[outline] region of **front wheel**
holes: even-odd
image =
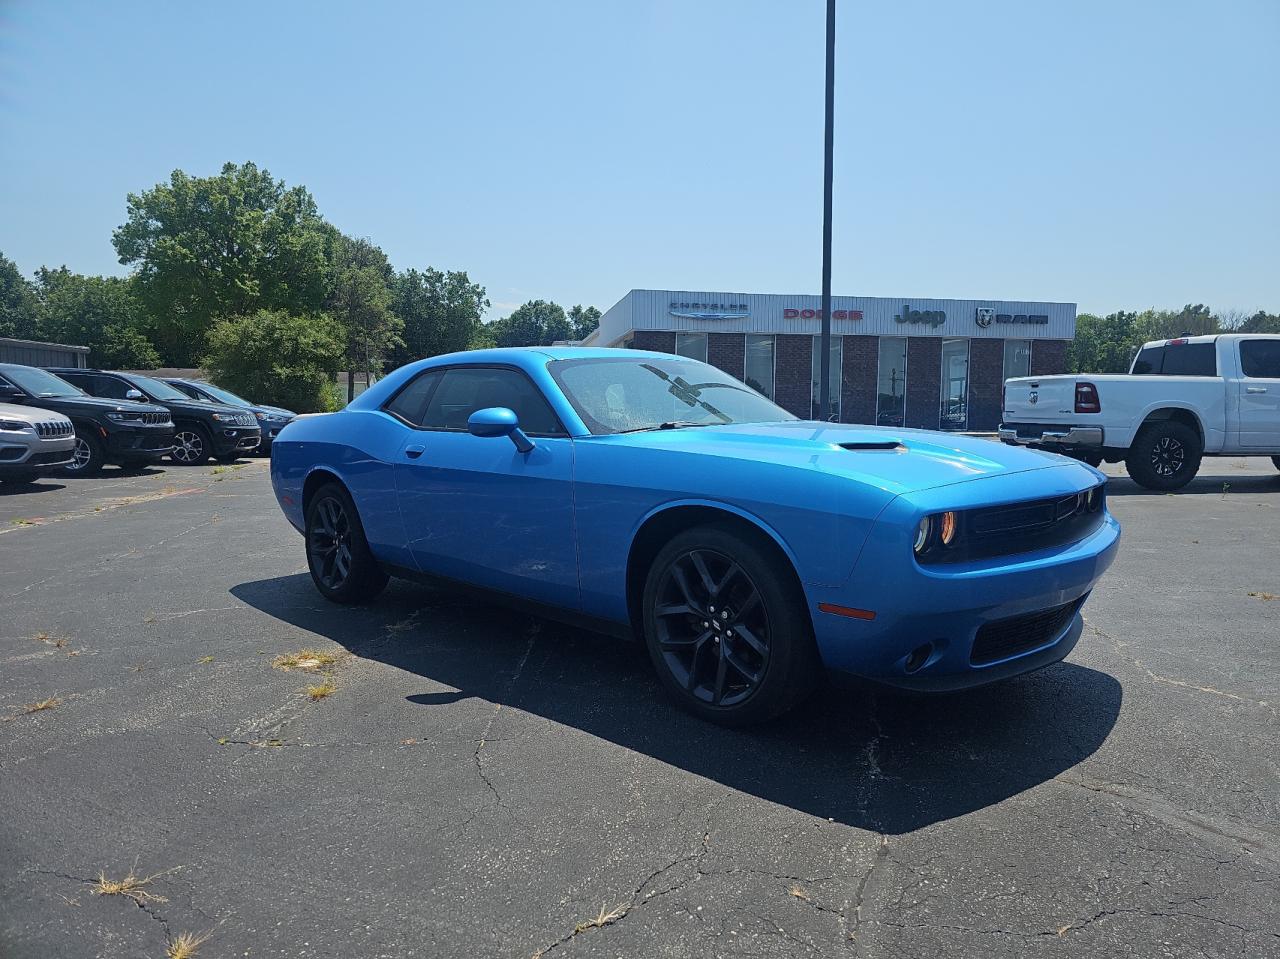
[[[1198,433],[1189,426],[1172,419],[1148,424],[1140,429],[1126,456],[1126,469],[1133,480],[1145,488],[1160,491],[1172,491],[1182,488],[1194,478],[1201,462],[1203,450]]]
[[[181,426],[175,434],[173,446],[170,451],[170,458],[174,463],[186,466],[197,466],[207,461],[211,453],[211,441],[203,429],[195,426]]]
[[[361,604],[375,598],[385,587],[389,579],[370,551],[357,511],[347,491],[338,483],[329,483],[317,490],[306,508],[306,550],[309,570],[317,588],[325,598],[340,604]]]
[[[79,477],[96,476],[105,465],[105,454],[101,442],[89,429],[75,426],[76,441],[71,462],[63,467],[64,475]]]
[[[819,661],[801,589],[780,555],[761,537],[714,525],[690,529],[674,537],[657,555],[647,575],[642,602],[644,636],[651,659],[664,686],[684,708],[705,719],[724,725],[740,726],[766,720],[792,707],[816,683]]]

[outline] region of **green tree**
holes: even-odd
[[[400,335],[404,324],[391,310],[392,295],[389,283],[394,278],[394,271],[382,250],[367,239],[348,237],[330,228],[328,293],[325,300],[325,309],[345,329],[344,367],[348,373],[348,402],[354,397],[354,371],[364,371],[368,383],[373,370],[381,370],[386,359],[402,342]]]
[[[160,356],[144,332],[144,314],[132,291],[132,280],[123,278],[79,275],[63,267],[56,269],[41,268],[37,273],[37,288],[41,307],[38,328],[41,338],[56,342],[90,346],[90,364],[106,368],[127,369],[152,369],[161,365]]]
[[[489,304],[484,287],[471,282],[467,274],[461,271],[445,272],[428,267],[422,273],[413,268],[397,275],[391,280],[392,310],[403,323],[403,345],[394,356],[395,365],[399,365],[426,357],[472,348],[481,332],[481,317]]]
[[[581,340],[598,328],[601,315],[601,311],[593,306],[584,307],[576,305],[567,312],[567,317],[572,327],[571,339]]]
[[[225,319],[216,323],[207,335],[208,349],[202,365],[220,385],[264,403],[276,404],[301,412],[327,411],[336,407],[332,381],[340,369],[347,332],[340,322],[323,313],[302,316],[280,311],[259,310],[252,314]]]
[[[128,195],[128,219],[112,235],[121,264],[136,266],[137,295],[151,319],[153,337],[167,363],[186,366],[201,354],[208,329],[221,317],[245,315],[259,309],[283,310],[302,317],[321,308],[326,292],[326,236],[313,198],[303,186],[290,188],[250,162],[242,165],[227,162],[216,177],[192,177],[177,169],[168,180],[143,193]]]
[[[537,345],[548,345],[557,340],[571,339],[573,330],[563,308],[553,302],[537,300],[526,302],[506,318],[496,321],[493,326],[495,344],[499,347],[515,347]]]
[[[1069,346],[1067,358],[1067,368],[1070,372],[1117,373],[1127,372],[1134,350],[1142,340],[1137,327],[1138,313],[1120,311],[1101,317],[1086,312],[1077,317],[1075,338]]]
[[[0,253],[0,336],[31,339],[36,336],[39,308],[39,302],[34,287],[21,273],[15,263]]]
[[[1138,338],[1135,348],[1144,341],[1175,338],[1184,335],[1204,335],[1220,332],[1220,323],[1207,306],[1200,304],[1188,304],[1179,311],[1157,310],[1147,310],[1138,315],[1135,325]]]
[[[1245,333],[1275,333],[1280,334],[1280,314],[1269,314],[1264,311],[1260,310],[1243,321],[1237,331]]]

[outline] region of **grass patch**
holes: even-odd
[[[593,928],[600,928],[616,921],[626,915],[626,907],[625,903],[609,910],[603,902],[597,917],[580,922],[575,925],[575,932],[580,933]]]
[[[208,655],[196,660],[200,664],[206,664],[214,662],[214,657],[212,655]]]
[[[64,637],[56,637],[44,632],[39,632],[34,637],[35,641],[58,648],[62,648],[67,645],[68,639]]]
[[[13,525],[22,527],[38,525],[35,520],[24,518],[15,518],[10,521]]]
[[[1274,601],[1280,599],[1280,594],[1276,594],[1259,590],[1258,592],[1249,592],[1248,596],[1265,601]]]
[[[277,656],[272,662],[273,667],[284,670],[299,669],[310,671],[317,671],[334,665],[338,660],[338,656],[332,653],[306,648]]]
[[[52,709],[60,705],[62,701],[59,697],[53,696],[21,707],[22,714],[32,714]]]
[[[810,896],[804,888],[798,884],[793,883],[788,890],[788,894],[793,897],[806,902],[811,902]]]
[[[310,700],[314,702],[324,699],[333,694],[336,690],[336,685],[331,679],[327,679],[318,685],[311,685],[306,688],[306,692]]]
[[[205,933],[199,935],[187,932],[183,932],[170,940],[166,949],[165,959],[192,959],[197,953],[199,949],[210,937],[212,933]]]
[[[126,876],[119,880],[109,880],[104,873],[100,871],[98,879],[94,885],[94,892],[99,895],[114,896],[122,896],[131,900],[140,905],[150,902],[163,903],[169,901],[164,897],[151,892],[146,887],[155,880],[177,870],[173,869],[143,877],[136,876],[135,867],[131,868]]]

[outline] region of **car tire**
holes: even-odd
[[[389,578],[374,557],[368,545],[358,513],[346,489],[336,483],[329,483],[318,489],[308,502],[305,517],[305,538],[308,567],[316,587],[325,598],[336,603],[351,605],[366,603],[378,595],[386,586]]]
[[[1274,466],[1280,471],[1280,456],[1272,456],[1271,460]]]
[[[99,475],[105,463],[105,452],[100,441],[89,428],[78,426],[75,427],[76,444],[74,448],[72,462],[62,468],[63,475],[75,477],[86,477]]]
[[[1170,419],[1145,425],[1139,431],[1128,451],[1125,461],[1127,471],[1132,479],[1144,488],[1160,491],[1173,491],[1186,486],[1197,474],[1203,454],[1202,445],[1197,431],[1182,423]]]
[[[211,455],[212,441],[207,431],[201,425],[180,425],[176,431],[174,437],[174,444],[169,454],[171,461],[178,465],[187,466],[199,466],[206,462]]]
[[[743,726],[767,720],[791,708],[814,687],[821,670],[803,593],[785,559],[763,534],[751,535],[726,526],[706,525],[679,533],[658,552],[647,573],[641,605],[643,632],[648,652],[664,688],[687,710],[704,719],[726,726]]]

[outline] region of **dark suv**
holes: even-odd
[[[106,462],[126,466],[139,466],[158,461],[171,450],[175,429],[169,411],[163,407],[122,400],[99,399],[88,395],[76,386],[57,376],[36,367],[0,363],[0,402],[17,403],[57,412],[67,416],[74,426],[76,442],[72,463],[63,468],[68,475],[84,476],[97,473]]]
[[[170,458],[180,465],[199,465],[212,456],[222,462],[230,462],[257,447],[262,434],[252,413],[229,406],[194,400],[162,381],[144,375],[111,371],[54,368],[50,371],[95,396],[116,399],[133,399],[158,404],[170,412],[176,428]]]
[[[249,410],[256,418],[262,430],[262,441],[257,451],[264,454],[269,453],[271,444],[281,429],[297,415],[291,410],[253,403],[225,389],[204,381],[180,378],[163,378],[166,382],[194,399],[225,404]]]

